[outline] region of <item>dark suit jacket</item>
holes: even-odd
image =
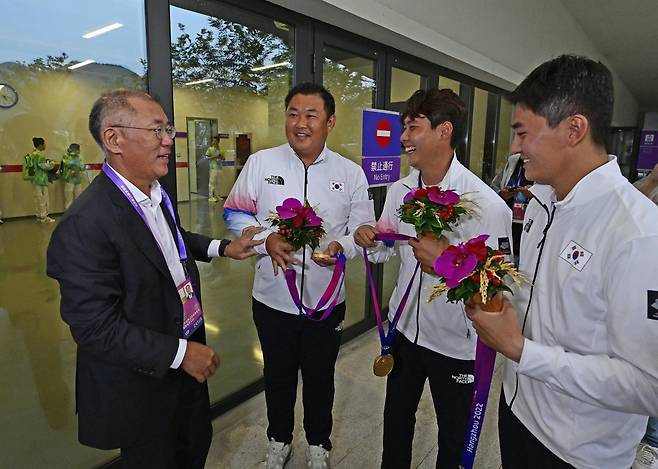
[[[101,173],[68,210],[53,233],[48,249],[47,274],[59,281],[61,294],[61,314],[78,346],[76,392],[80,443],[90,446],[105,449],[131,446],[173,424],[174,413],[181,398],[181,383],[191,378],[182,371],[169,369],[177,351],[182,329],[182,305],[166,263],[151,232],[125,197],[105,174]],[[207,251],[211,238],[187,232],[180,228],[188,253],[187,267],[196,293],[200,299],[199,274],[194,260],[209,261]],[[205,332],[202,326],[189,340],[205,343]],[[173,232],[173,221],[163,203],[162,208]],[[207,398],[207,385],[203,383],[203,394]]]

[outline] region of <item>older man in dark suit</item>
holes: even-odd
[[[79,439],[82,444],[102,449],[120,448],[125,468],[203,468],[210,444],[212,431],[210,421],[207,380],[219,366],[218,356],[205,343],[199,276],[195,261],[209,261],[211,257],[224,256],[240,259],[254,255],[253,246],[260,243],[251,239],[261,228],[247,228],[242,237],[233,241],[215,240],[183,230],[171,201],[156,179],[166,175],[175,131],[161,107],[151,96],[140,91],[118,90],[104,94],[94,105],[89,118],[90,131],[107,156],[103,171],[67,212],[53,234],[48,251],[48,275],[60,281],[61,313],[78,345],[77,368],[77,409],[79,416]]]

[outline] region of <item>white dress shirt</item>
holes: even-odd
[[[169,271],[176,286],[180,285],[185,279],[185,274],[181,261],[176,240],[165,218],[161,207],[162,195],[160,183],[156,180],[150,186],[150,197],[145,194],[138,188],[115,170],[108,164],[111,170],[116,174],[129,190],[143,211],[149,228],[153,235],[165,259]],[[170,368],[177,369],[181,364],[185,354],[188,341],[179,337],[179,347]],[[208,248],[208,257],[218,257],[220,240],[212,240]]]

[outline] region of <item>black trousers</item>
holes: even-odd
[[[294,421],[294,409],[297,392],[298,370],[301,369],[303,385],[302,393],[304,413],[304,428],[308,445],[322,445],[326,450],[331,450],[332,413],[334,394],[334,373],[342,332],[342,322],[345,316],[345,303],[338,304],[326,320],[317,322],[309,319],[302,315],[294,315],[273,309],[253,298],[253,316],[260,341],[264,359],[265,392],[268,421],[267,436],[279,442],[290,443],[293,437]]]
[[[499,437],[502,465],[503,469],[576,469],[558,457],[543,445],[517,418],[506,403],[504,393],[502,391],[499,403]]]
[[[397,332],[392,348],[392,352],[395,362],[394,369],[388,377],[384,415],[384,425],[382,469],[402,469],[410,467],[412,456],[412,443],[416,419],[415,415],[427,378],[429,383],[439,429],[438,436],[439,449],[435,468],[448,469],[457,469],[464,442],[472,398],[473,386],[472,382],[474,361],[460,360],[442,355],[412,343],[401,334]]]
[[[183,378],[183,387],[173,423],[167,428],[163,428],[161,433],[156,437],[131,447],[121,448],[122,468],[127,469],[203,469],[212,439],[212,427],[210,418],[209,397],[207,384],[199,384],[190,376],[184,373]]]

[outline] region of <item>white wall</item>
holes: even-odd
[[[644,121],[643,130],[658,130],[658,112],[647,112],[645,115]]]
[[[408,53],[509,90],[519,83],[531,70],[544,61],[565,53],[585,55],[606,62],[603,57],[559,0],[372,0],[269,0],[277,4],[391,46]],[[615,110],[612,125],[633,126],[637,123],[638,103],[613,70],[615,81]]]

